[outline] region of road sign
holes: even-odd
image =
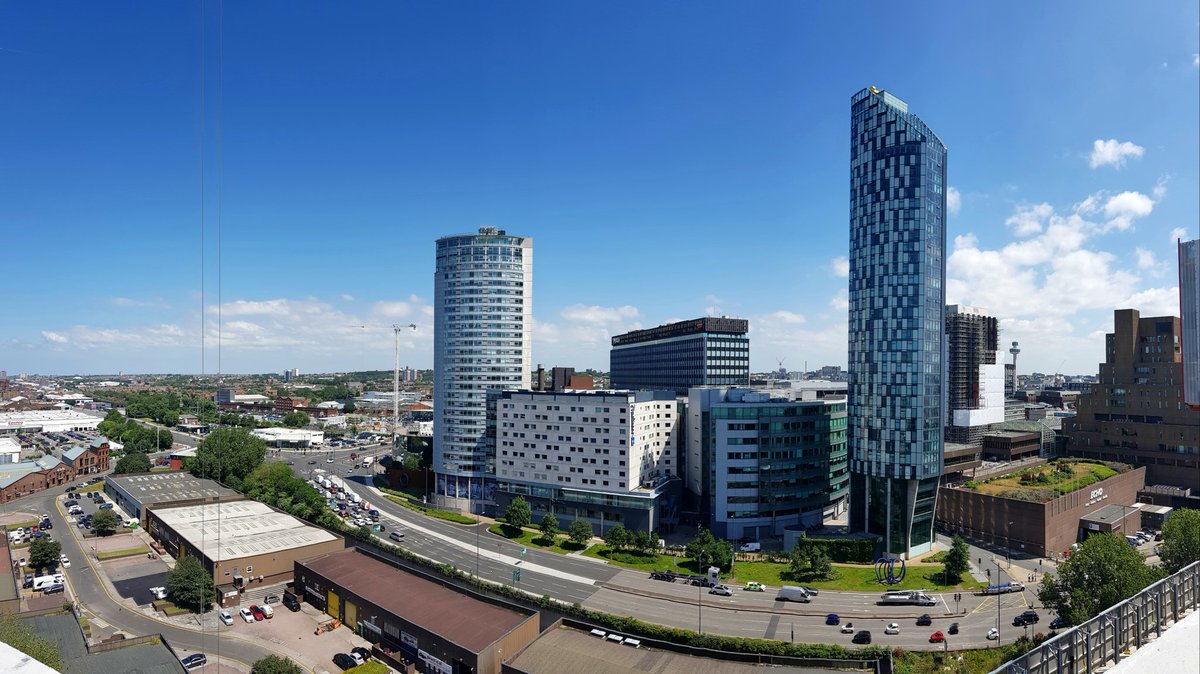
[[[520,551],[520,555],[523,557],[526,555],[527,549],[526,547],[522,547]]]
[[[519,568],[513,570],[513,577],[514,583],[519,583],[521,575],[521,571]]]

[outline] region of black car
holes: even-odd
[[[33,587],[34,580],[35,576],[31,573],[26,573],[24,576],[23,589],[28,589]]]
[[[78,503],[75,499],[74,501],[73,494],[72,497],[66,501],[65,500],[64,506],[69,508],[70,507],[78,505]]]
[[[930,614],[923,614],[916,619],[916,626],[928,626],[932,625],[932,620]]]
[[[1058,629],[1070,626],[1069,625],[1068,621],[1067,621],[1061,617],[1056,616],[1049,624],[1050,629]]]
[[[362,659],[364,663],[370,661],[371,657],[370,650],[360,646],[351,649],[351,653],[358,655]]]
[[[336,653],[332,659],[333,663],[343,670],[358,666],[358,664],[352,657],[345,653]]]
[[[1035,624],[1039,621],[1039,616],[1034,610],[1028,610],[1013,618],[1012,625],[1020,627]]]
[[[959,633],[959,623],[955,622],[949,626],[947,632],[951,635],[955,635]]]
[[[293,612],[297,612],[301,610],[301,607],[299,602],[295,595],[290,592],[284,591],[282,603]]]
[[[852,637],[852,643],[859,644],[871,644],[871,632],[867,630],[860,630]]]
[[[195,653],[182,658],[180,661],[184,668],[189,670],[201,668],[207,664],[207,657],[202,653]]]

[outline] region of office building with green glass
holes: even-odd
[[[848,357],[848,437],[850,457],[850,520],[852,528],[881,536],[885,555],[907,557],[931,550],[938,484],[943,462],[944,364],[946,146],[898,97],[871,87],[851,97],[851,186]]]
[[[700,505],[701,521],[706,522],[716,536],[734,540],[745,538],[758,539],[781,535],[787,526],[816,526],[845,512],[849,480],[846,437],[846,402],[843,397],[801,401],[774,397],[772,392],[742,388],[702,387],[689,390],[685,485]]]

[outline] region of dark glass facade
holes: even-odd
[[[749,377],[749,352],[748,321],[741,319],[706,317],[613,336],[610,354],[611,387],[620,390],[670,390],[684,396],[691,387],[747,385]]]
[[[907,556],[930,550],[938,480],[942,469],[944,298],[946,148],[939,138],[894,95],[870,87],[852,97],[848,404],[851,481],[851,525],[882,537],[888,554]]]

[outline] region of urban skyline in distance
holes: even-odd
[[[0,219],[15,268],[0,344],[9,373],[201,372],[201,333],[206,373],[216,372],[218,331],[225,373],[390,369],[392,338],[391,323],[419,325],[401,340],[402,365],[433,366],[434,241],[490,225],[537,241],[531,363],[607,370],[611,335],[708,314],[748,319],[752,372],[847,364],[848,97],[868,85],[899,93],[947,144],[946,303],[976,307],[1000,319],[1000,343],[1021,342],[1020,373],[1096,374],[1116,309],[1137,309],[1143,317],[1179,314],[1175,241],[1200,237],[1200,16],[1193,3],[1136,6],[1109,2],[1039,7],[1036,23],[1027,12],[951,5],[874,11],[768,4],[749,14],[732,7],[424,7],[415,5],[299,8],[277,3],[225,8],[220,106],[214,29],[205,31],[205,100],[200,101],[200,29],[194,7],[70,6],[66,13],[28,6],[0,31],[0,75],[15,104],[1,109]],[[862,31],[867,24],[920,26],[939,37],[914,47],[909,31]],[[201,149],[204,157],[205,238],[200,241]],[[220,285],[218,292],[217,210],[221,212]]]

